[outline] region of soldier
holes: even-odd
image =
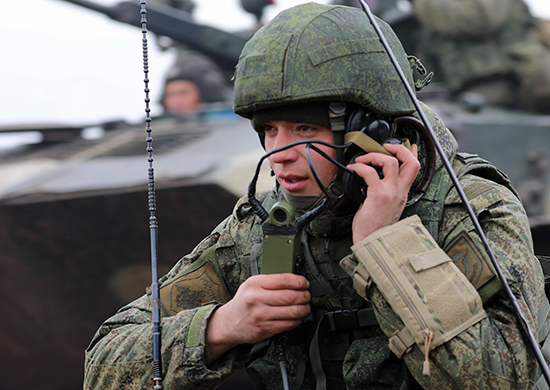
[[[298,234],[301,244],[296,273],[258,274],[262,266],[262,220],[256,215],[257,203],[244,198],[237,203],[232,214],[160,280],[162,307],[162,364],[164,389],[214,389],[231,374],[246,366],[254,385],[260,389],[282,389],[285,381],[278,362],[285,359],[288,382],[291,389],[430,389],[532,388],[540,374],[536,360],[524,339],[485,251],[440,159],[436,159],[417,119],[416,110],[366,15],[357,8],[309,3],[283,11],[254,35],[244,48],[236,69],[234,111],[249,119],[267,153],[277,184],[274,189],[258,193],[254,199],[266,210],[283,199],[294,207],[300,218],[315,209],[323,212],[307,222]],[[529,325],[537,331],[537,319],[547,317],[541,268],[534,255],[526,214],[511,184],[500,171],[475,156],[457,153],[457,143],[433,110],[423,108],[456,171]],[[99,328],[86,352],[85,388],[141,389],[152,385],[151,298],[146,295],[123,308]],[[366,198],[356,197],[354,176],[315,151],[308,152],[303,142],[311,142],[326,155],[346,164],[350,156],[332,148],[332,144],[342,145],[361,130],[388,141],[375,152],[356,155],[347,167],[366,182]],[[413,81],[409,60],[392,30],[383,21],[378,21],[411,85]],[[547,336],[541,329],[539,342]],[[300,144],[280,149],[298,140]]]
[[[180,48],[178,52],[178,56],[175,63],[167,72],[162,99],[162,105],[166,113],[179,115],[192,114],[198,111],[203,103],[221,102],[227,100],[227,87],[220,70],[214,63],[202,54],[186,48]]]
[[[453,95],[457,96],[466,91],[481,93],[488,103],[505,106],[516,107],[543,113],[550,113],[550,49],[543,44],[544,28],[536,25],[543,24],[542,20],[536,20],[530,13],[526,4],[521,0],[492,0],[488,1],[470,0],[463,1],[449,0],[413,0],[415,14],[424,30],[418,44],[417,55],[422,58],[426,66],[433,70],[438,78],[448,84]]]

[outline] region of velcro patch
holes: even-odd
[[[459,269],[468,279],[477,290],[492,279],[495,275],[494,271],[472,239],[466,232],[461,232],[445,249],[445,251]]]
[[[220,279],[212,266],[209,262],[205,262],[202,266],[178,278],[169,284],[160,288],[160,298],[168,314],[173,315],[180,311],[195,308],[213,302],[226,303],[229,299],[229,295]]]
[[[431,268],[439,265],[450,260],[440,248],[435,248],[418,254],[414,254],[409,256],[409,261],[412,267],[416,272],[420,272]]]

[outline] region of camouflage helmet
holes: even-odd
[[[378,36],[367,16],[361,9],[350,7],[307,3],[285,10],[256,32],[243,49],[236,68],[234,91],[234,112],[246,118],[251,118],[256,111],[283,105],[316,101],[340,101],[358,104],[380,115],[391,116],[407,115],[415,111],[413,104]],[[414,88],[411,67],[401,44],[392,29],[378,18],[378,24],[405,74],[410,85]]]

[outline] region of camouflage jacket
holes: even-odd
[[[261,238],[260,222],[244,199],[237,204],[232,215],[225,220],[188,255],[182,258],[169,273],[160,280],[163,303],[162,332],[162,365],[164,389],[214,389],[231,374],[244,367],[253,346],[243,345],[233,349],[207,367],[208,345],[205,335],[209,317],[218,306],[235,294],[240,284],[257,271],[254,260]],[[430,352],[431,376],[422,376],[424,353],[417,345],[396,364],[403,362],[422,387],[433,389],[531,389],[540,373],[534,356],[525,342],[509,303],[499,292],[493,292],[484,304],[487,317]],[[467,174],[461,179],[494,252],[529,324],[536,335],[537,318],[544,296],[542,270],[534,256],[528,221],[520,201],[509,189],[483,178]],[[153,387],[151,299],[146,295],[126,306],[102,324],[86,351],[85,389],[144,389]],[[344,218],[337,223],[330,223],[336,230],[310,225],[305,234],[314,263],[306,275],[310,279],[330,279],[328,299],[332,306],[362,307],[365,301],[356,300],[348,273],[356,262],[351,250],[351,225],[349,219]],[[345,373],[349,388],[363,389],[368,388],[360,378],[372,376],[388,358],[395,363],[388,354],[376,363],[376,351],[387,351],[387,335],[402,327],[401,321],[374,286],[371,297],[382,332],[375,332],[363,342],[360,335],[346,354],[348,364]],[[445,202],[444,212],[438,224],[437,240],[440,247],[456,258],[478,259],[486,256],[472,225],[455,191],[433,191],[434,197],[415,207],[426,208],[419,213],[430,216],[430,204]],[[278,365],[271,363],[267,352],[267,360],[258,360],[260,367],[256,370],[266,389],[282,389]],[[458,148],[454,139],[434,114],[428,110],[429,117],[449,157],[454,157]],[[301,339],[298,333],[285,339],[289,362],[301,359],[295,352],[307,356],[309,349],[292,341]],[[309,365],[305,373],[299,373],[290,366],[289,373],[291,386],[297,375],[302,375],[303,388],[316,388]],[[456,243],[461,236],[472,250],[463,253],[456,252]],[[274,190],[260,195],[264,201],[273,201],[280,195]],[[312,300],[312,306],[323,304]]]

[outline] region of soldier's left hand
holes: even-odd
[[[421,167],[417,157],[417,145],[413,144],[410,152],[404,145],[388,144],[382,146],[396,157],[390,156],[379,153],[368,153],[357,158],[355,163],[347,166],[366,181],[368,187],[366,199],[360,206],[354,218],[352,226],[354,244],[359,242],[379,228],[398,222],[406,204],[409,191]],[[373,166],[381,167],[384,176],[382,180]]]

